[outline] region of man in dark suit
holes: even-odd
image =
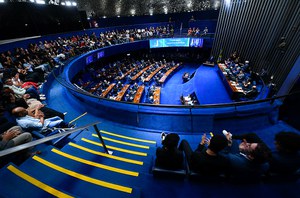
[[[292,132],[279,132],[279,133],[275,135],[275,141],[276,151],[272,151],[272,157],[270,161],[270,173],[273,174],[286,175],[293,174],[300,170],[300,156],[299,152],[300,148],[300,136],[298,133]]]
[[[171,133],[167,135],[166,136],[162,135],[162,147],[158,147],[156,151],[156,158],[155,165],[160,168],[168,169],[173,170],[183,169],[183,152],[181,151],[177,148],[180,138],[178,135],[179,134]]]
[[[225,148],[228,144],[227,139],[222,135],[214,135],[211,139],[207,139],[206,134],[204,134],[200,143],[195,151],[193,152],[189,144],[186,140],[182,140],[182,141],[179,147],[181,149],[185,152],[186,157],[191,170],[200,174],[204,176],[218,176],[225,173],[228,170],[229,162],[225,157],[218,153]],[[208,147],[204,146],[208,143]]]
[[[268,167],[267,160],[269,160],[270,154],[270,150],[256,134],[251,133],[243,135],[239,135],[233,136],[230,132],[226,132],[225,135],[229,142],[229,146],[228,146],[226,151],[222,154],[230,160],[230,175],[235,179],[244,179],[246,178],[250,180],[254,179],[259,179],[262,174],[267,171]]]

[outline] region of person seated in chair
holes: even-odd
[[[300,148],[300,135],[296,133],[292,132],[279,132],[279,133],[275,135],[275,141],[276,151],[272,151],[272,157],[270,161],[270,167],[269,172],[272,174],[279,174],[284,175],[293,174],[300,170],[300,156],[299,152]]]
[[[65,123],[63,121],[60,117],[56,116],[51,118],[45,119],[44,116],[43,112],[38,109],[38,108],[33,111],[29,111],[26,109],[22,107],[17,107],[12,110],[12,115],[16,116],[16,120],[17,124],[23,128],[25,130],[32,130],[37,131],[41,133],[45,131],[46,129],[56,127],[66,127],[69,126]]]
[[[256,86],[252,86],[252,89],[249,91],[245,92],[245,96],[250,99],[254,99],[258,94],[258,91]]]
[[[184,73],[183,77],[182,75],[183,83],[184,83],[188,82],[190,79],[189,73],[185,72],[187,73]]]
[[[226,152],[223,152],[224,156],[228,158],[230,162],[230,174],[233,178],[238,179],[243,179],[248,178],[249,180],[254,179],[258,179],[267,171],[268,167],[267,161],[269,160],[270,156],[270,150],[265,144],[256,134],[252,133],[245,134],[241,135],[233,135],[229,132],[223,131],[224,135],[225,135],[229,142]]]
[[[207,176],[219,176],[226,173],[228,169],[229,165],[229,160],[223,156],[218,153],[226,147],[227,147],[228,143],[227,138],[222,135],[216,135],[212,136],[210,140],[207,137],[205,133],[202,137],[201,141],[196,150],[193,152],[189,144],[186,140],[182,140],[180,144],[179,149],[184,151],[186,157],[191,170],[202,175]],[[208,143],[208,147],[204,146]]]
[[[63,119],[65,115],[62,113],[48,107],[47,107],[38,100],[34,98],[30,98],[29,94],[24,94],[22,98],[16,98],[13,93],[12,90],[7,90],[10,88],[5,88],[7,89],[3,92],[2,99],[3,104],[8,112],[11,112],[13,108],[18,107],[23,107],[30,111],[36,109],[38,106],[43,113],[44,113],[45,117],[45,119],[52,117],[58,116]]]
[[[155,164],[157,167],[166,169],[175,170],[182,169],[183,167],[183,163],[184,159],[183,156],[183,152],[179,150],[177,148],[180,138],[177,133],[171,133],[167,135],[166,136],[163,132],[162,135],[162,147],[158,147],[156,151],[156,157]]]
[[[12,127],[6,131],[2,132],[1,130],[0,135],[0,150],[8,149],[9,148],[20,145],[26,143],[27,143],[32,141],[32,137],[30,133],[26,132],[24,132],[20,126],[16,126]]]

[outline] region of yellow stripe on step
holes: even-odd
[[[135,138],[127,136],[117,134],[101,130],[100,132],[105,134],[113,136],[122,138],[126,139],[133,140],[137,141],[142,142],[153,144],[156,144],[156,141],[147,140],[138,138]]]
[[[105,140],[121,144],[130,146],[139,148],[148,149],[149,149],[149,146],[140,145],[138,144],[130,143],[126,142],[113,139],[105,137],[101,137],[104,139],[102,140]],[[95,134],[92,134],[92,136],[97,137],[99,137]]]
[[[55,189],[52,187],[36,179],[21,171],[15,167],[11,165],[10,165],[6,168],[8,169],[15,174],[21,178],[27,181],[37,187],[49,193],[54,196],[58,197],[67,198],[71,198],[73,197],[60,191]]]
[[[109,158],[125,162],[139,165],[143,165],[143,162],[141,161],[134,160],[126,158],[115,156],[108,154],[97,151],[90,149],[87,148],[70,142],[68,145],[69,145],[82,150],[90,153],[98,155]]]
[[[132,188],[127,187],[111,183],[100,180],[90,177],[84,175],[67,169],[63,167],[56,165],[37,156],[33,156],[33,159],[51,168],[68,175],[84,181],[97,185],[111,189],[127,193],[132,193]]]
[[[111,171],[116,172],[122,174],[133,176],[137,177],[139,174],[138,172],[129,171],[124,169],[117,168],[110,166],[105,165],[91,161],[68,154],[61,151],[57,149],[53,148],[51,151],[57,154],[62,156],[73,160],[85,164],[96,167]]]
[[[124,149],[120,148],[107,145],[106,144],[107,149],[111,149],[113,150],[122,152],[136,155],[143,156],[147,156],[147,153],[140,152]],[[87,138],[82,138],[81,140],[88,143],[103,147],[103,145],[101,143],[86,139]]]

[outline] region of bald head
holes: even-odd
[[[26,109],[22,107],[17,107],[12,110],[12,114],[17,117],[23,117],[27,115],[28,113]]]

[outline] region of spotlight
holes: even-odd
[[[45,4],[45,1],[43,0],[36,0],[36,3],[39,4]]]
[[[66,3],[66,6],[71,6],[71,2],[69,1],[64,2]]]

